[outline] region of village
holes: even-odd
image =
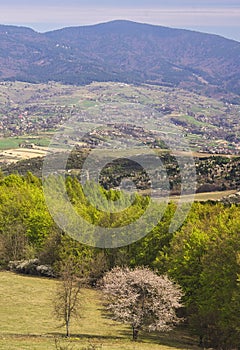
[[[69,86],[53,83],[37,85],[21,83],[1,83],[0,88],[0,98],[5,102],[0,105],[0,140],[6,138],[20,138],[18,147],[29,148],[35,148],[36,142],[24,142],[24,137],[48,134],[62,128],[69,119],[75,119],[84,132],[84,125],[91,125],[91,130],[88,129],[81,146],[92,146],[97,142],[106,142],[111,133],[117,134],[122,131],[127,135],[131,135],[145,144],[155,148],[165,148],[164,144],[161,139],[161,130],[165,123],[182,133],[193,151],[214,154],[238,155],[240,150],[240,141],[239,120],[240,106],[201,97],[191,94],[179,89],[173,89],[146,85],[137,88],[127,84],[109,83],[95,83],[82,87]],[[23,84],[22,100],[14,100],[15,95]],[[66,141],[71,143],[69,134]]]

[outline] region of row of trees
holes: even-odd
[[[115,249],[105,249],[93,248],[83,245],[69,237],[56,226],[47,209],[44,198],[41,181],[30,173],[23,177],[16,175],[10,175],[0,180],[0,265],[5,268],[10,260],[28,259],[37,257],[44,264],[52,265],[56,275],[60,274],[63,265],[70,256],[80,263],[82,271],[88,275],[88,283],[93,285],[114,267],[123,266],[132,269],[138,266],[145,266],[159,275],[167,275],[181,286],[184,295],[183,299],[185,311],[185,324],[193,332],[198,335],[202,345],[225,349],[232,349],[237,347],[240,342],[240,321],[238,316],[240,309],[240,242],[239,238],[240,230],[240,209],[238,205],[225,206],[220,203],[194,203],[187,219],[180,229],[173,234],[169,232],[169,227],[177,206],[172,203],[167,206],[163,217],[156,227],[142,239],[126,247]],[[140,216],[148,204],[148,199],[137,195],[130,208],[120,213],[105,214],[94,207],[86,200],[81,186],[76,179],[69,177],[66,181],[69,197],[77,211],[93,224],[111,227],[127,224]],[[118,192],[99,189],[105,198],[120,197]],[[95,201],[101,201],[100,197]]]

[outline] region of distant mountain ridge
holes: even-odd
[[[78,84],[85,84],[95,81],[114,81],[139,84],[140,83],[149,83],[181,87],[209,93],[221,94],[225,92],[231,92],[240,96],[240,42],[224,38],[220,36],[180,29],[176,29],[120,20],[95,25],[78,27],[70,27],[44,33],[38,33],[30,28],[0,25],[0,80],[19,80],[33,82],[59,81],[63,83]]]

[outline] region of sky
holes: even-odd
[[[151,0],[62,0],[0,0],[0,24],[7,24],[25,26],[30,27],[37,31],[42,32],[70,26],[89,25],[119,19],[123,19],[177,28],[183,28],[221,35],[228,38],[240,41],[240,0]]]

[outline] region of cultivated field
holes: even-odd
[[[102,304],[100,292],[92,289],[84,289],[82,293],[82,317],[77,321],[73,322],[71,327],[72,335],[70,340],[64,339],[64,330],[55,319],[52,313],[52,300],[56,287],[57,282],[53,280],[17,275],[10,272],[0,272],[0,350],[55,350],[55,339],[57,338],[63,350],[99,350],[170,350],[184,349],[195,350],[199,349],[195,344],[194,340],[184,333],[174,332],[167,335],[153,334],[141,334],[138,342],[134,344],[131,340],[131,331],[130,327],[122,325],[109,319]]]
[[[41,157],[45,156],[47,153],[47,149],[41,148],[29,149],[25,148],[18,148],[14,149],[7,150],[0,152],[0,158],[1,162],[8,164],[10,163],[14,163],[18,161],[32,158]]]
[[[210,201],[217,201],[222,199],[222,198],[230,195],[236,193],[236,190],[230,190],[228,191],[222,191],[212,192],[196,193],[194,196],[194,200],[197,201],[203,202]],[[181,201],[187,202],[192,201],[192,196],[187,195],[183,195],[182,197],[181,195]],[[175,201],[177,202],[180,198],[179,196],[172,196],[171,195],[170,200]]]

